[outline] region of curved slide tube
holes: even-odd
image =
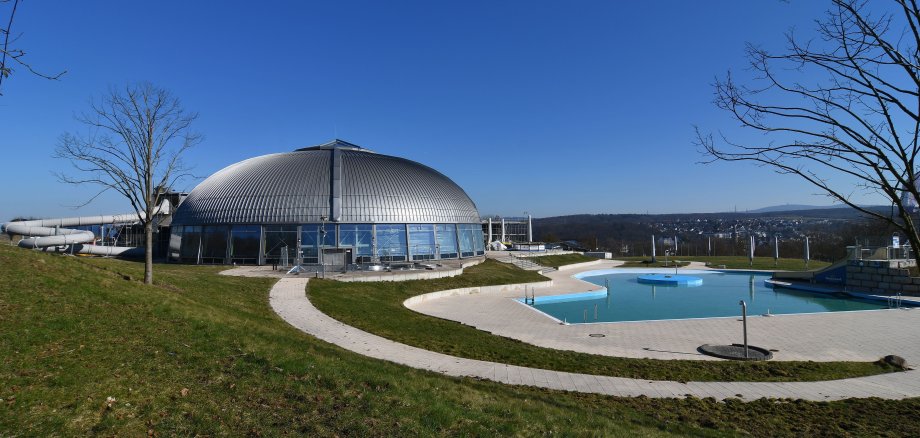
[[[18,234],[27,237],[18,242],[19,247],[34,249],[42,249],[51,247],[72,246],[68,252],[109,256],[138,257],[143,255],[143,248],[108,246],[83,245],[95,241],[96,237],[91,231],[71,229],[65,227],[98,225],[136,222],[140,219],[136,213],[94,216],[10,222],[0,225],[0,230],[10,235]]]

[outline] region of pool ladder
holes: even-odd
[[[895,295],[889,295],[887,298],[888,304],[888,308],[893,308],[900,309],[902,304],[902,296],[900,292]]]

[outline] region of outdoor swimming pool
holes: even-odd
[[[603,291],[578,294],[536,297],[534,308],[560,321],[571,323],[592,323],[741,316],[740,300],[747,301],[748,315],[812,313],[886,309],[887,303],[806,292],[765,285],[764,280],[771,278],[770,273],[729,273],[717,271],[681,270],[679,274],[688,274],[703,279],[701,286],[671,285],[639,282],[638,275],[665,271],[646,269],[625,271],[590,271],[576,275],[576,277],[603,287],[609,281],[610,292]]]

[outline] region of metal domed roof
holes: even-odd
[[[324,216],[330,222],[354,223],[480,223],[480,218],[476,206],[463,190],[447,177],[433,169],[411,160],[379,154],[340,140],[322,145],[252,158],[226,167],[203,181],[192,191],[174,214],[172,225],[233,224],[292,224],[320,222]]]

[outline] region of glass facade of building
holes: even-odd
[[[300,233],[301,239],[299,244],[301,251],[300,255],[301,263],[308,264],[314,264],[319,263],[321,248],[335,247],[336,237],[336,230],[334,224],[325,225],[321,224],[305,224],[300,227]]]
[[[484,254],[484,242],[481,224],[327,224],[283,225],[237,225],[173,226],[171,242],[178,248],[173,258],[184,263],[219,264],[271,264],[279,262],[286,250],[289,262],[301,264],[322,264],[323,250],[338,249],[347,250],[349,255],[345,263],[369,263],[438,260],[471,257]]]
[[[261,227],[257,225],[237,225],[231,227],[230,234],[230,251],[227,257],[231,263],[250,264],[256,264],[259,259],[261,234]]]
[[[436,225],[438,252],[442,258],[457,258],[459,255],[457,243],[457,228],[455,224],[440,224]]]
[[[284,258],[284,253],[287,253],[287,260],[294,260],[298,252],[298,227],[290,225],[267,225],[262,227],[263,244],[262,249],[263,263],[276,263],[280,261]]]
[[[338,226],[338,248],[353,248],[353,261],[357,263],[364,263],[371,262],[373,258],[373,245],[374,237],[373,225],[367,224],[342,224]]]
[[[409,232],[409,249],[412,260],[431,260],[435,258],[436,251],[435,228],[434,224],[408,224]]]
[[[229,238],[228,233],[229,227],[225,226],[207,226],[202,228],[201,241],[201,252],[200,259],[201,263],[222,263],[225,261],[228,248],[228,242]]]

